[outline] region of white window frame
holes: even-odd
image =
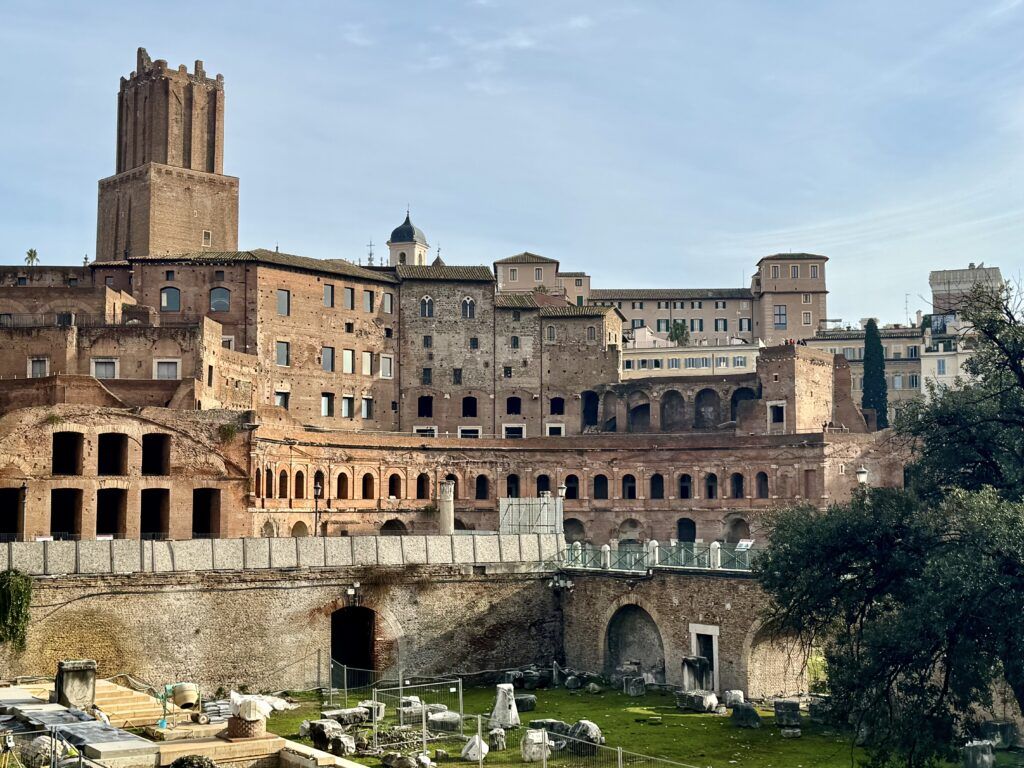
[[[543,269],[538,266],[535,270],[535,278],[534,276],[535,281],[543,281]]]
[[[340,398],[341,406],[340,411],[336,411],[339,415],[340,418],[346,418],[351,419],[355,417],[355,396],[351,394],[342,394]]]
[[[182,371],[180,358],[154,358],[152,364],[152,379],[157,380],[158,378],[158,368],[161,363],[175,363],[177,376],[173,379],[164,379],[167,380],[180,380]]]
[[[341,372],[345,374],[354,374],[355,370],[355,349],[342,349],[342,368]]]
[[[775,401],[768,401],[766,404],[766,428],[769,434],[772,431],[774,422],[772,420],[771,416],[773,407],[778,406],[783,407],[783,419],[780,423],[783,430],[786,428],[786,420],[787,400],[777,400]]]
[[[371,396],[362,396],[360,400],[360,419],[374,420],[375,416],[375,409],[374,398]],[[367,407],[367,403],[369,403],[369,407]]]
[[[41,356],[37,355],[28,357],[27,362],[27,378],[40,378],[50,376],[50,358],[47,356]],[[34,377],[32,371],[33,363],[37,361],[42,361],[44,364],[44,373],[39,377]]]
[[[95,378],[100,378],[96,376],[96,364],[111,362],[114,364],[114,374],[113,379],[120,379],[120,373],[119,358],[115,357],[98,357],[90,359],[90,373]]]
[[[518,281],[518,269],[513,267],[514,268],[509,268],[509,281],[514,282]]]
[[[467,433],[472,435],[470,439],[479,439],[482,435],[482,428],[478,426],[458,426],[458,438],[467,438]]]
[[[802,304],[807,305],[812,304],[812,294],[808,293],[802,293]]]
[[[565,424],[560,422],[549,422],[545,424],[545,430],[544,435],[547,437],[565,437]],[[551,432],[552,429],[558,429],[557,433],[553,434]]]
[[[414,435],[425,437],[438,437],[438,426],[415,425],[412,429]]]
[[[812,313],[809,311],[802,311],[802,326],[810,326],[812,323]]]
[[[221,336],[221,343],[222,347],[233,351],[235,348],[235,336]]]
[[[815,279],[819,278],[819,265],[815,264],[810,264],[810,278]]]
[[[212,247],[212,232],[209,230],[202,230],[202,247]]]
[[[712,650],[714,657],[712,660],[713,668],[713,691],[720,691],[720,664],[719,641],[719,627],[716,625],[711,625],[691,623],[687,626],[689,627],[691,655],[696,656],[698,652],[697,634],[712,635]]]
[[[380,359],[379,374],[381,379],[387,379],[389,380],[394,378],[394,355],[385,355],[381,354]],[[385,366],[385,361],[387,361],[390,372],[386,376],[384,372]]]
[[[502,439],[525,439],[526,433],[525,424],[521,423],[507,423],[509,424],[502,423]],[[515,438],[508,438],[508,431],[511,429],[518,429],[522,430],[522,436]]]

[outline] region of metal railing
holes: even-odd
[[[613,547],[606,545],[599,547],[577,543],[559,553],[557,565],[564,569],[594,570],[628,572],[645,572],[655,569],[681,569],[724,570],[750,572],[758,550],[733,543],[715,542],[708,543],[679,542],[661,546],[657,541],[651,541],[639,546]]]

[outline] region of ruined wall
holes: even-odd
[[[693,633],[717,633],[719,690],[740,689],[756,697],[807,691],[802,658],[792,646],[782,642],[772,644],[765,633],[759,634],[764,595],[751,577],[656,572],[651,577],[602,574],[572,574],[573,589],[562,592],[566,662],[571,666],[598,672],[605,668],[608,655],[608,629],[618,611],[625,606],[638,606],[651,616],[659,630],[664,651],[666,681],[674,685],[682,684],[682,657],[697,654]],[[639,622],[636,631],[646,638],[646,628]]]
[[[0,646],[0,669],[11,675],[52,675],[60,658],[95,658],[102,677],[126,672],[154,684],[190,679],[208,689],[245,683],[253,690],[301,689],[326,684],[331,647],[331,613],[354,603],[376,611],[376,667],[400,666],[421,675],[502,668],[534,662],[548,664],[560,654],[562,643],[561,613],[544,574],[478,573],[472,568],[423,566],[403,569],[360,568],[262,573],[204,573],[37,579],[26,651],[15,655],[8,644]],[[356,580],[362,584],[353,598],[346,593]]]

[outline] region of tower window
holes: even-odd
[[[210,290],[210,312],[225,312],[230,310],[230,291],[222,287],[218,287]]]
[[[165,273],[165,281],[173,281],[175,278],[175,274],[174,270],[166,270]]]
[[[180,290],[174,287],[166,287],[160,290],[160,310],[163,312],[176,312],[180,311]],[[168,273],[173,276],[173,272]]]
[[[212,233],[208,230],[204,230],[202,234],[202,245],[205,247],[210,247],[212,244]]]
[[[398,261],[400,265],[405,265],[407,260],[407,257],[405,252],[400,252],[398,255]]]
[[[475,302],[472,298],[468,297],[462,301],[462,317],[465,319],[475,319]]]
[[[420,316],[424,318],[430,318],[434,316],[434,303],[432,297],[426,296],[420,299]]]

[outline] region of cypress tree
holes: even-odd
[[[877,415],[877,424],[880,429],[888,426],[888,406],[884,351],[876,321],[871,318],[867,323],[865,329],[865,343],[863,365],[863,384],[862,407],[874,409]]]

